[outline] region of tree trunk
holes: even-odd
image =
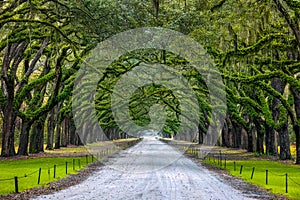
[[[76,129],[74,124],[72,120],[70,118],[69,123],[69,130],[68,128],[69,133],[70,141],[69,141],[71,145],[77,145],[76,140],[77,139],[76,136]]]
[[[262,125],[263,124],[262,120],[260,120],[254,119],[254,123],[256,128],[257,134],[256,147],[256,151],[257,153],[261,153],[264,154],[264,133],[265,133],[264,129]]]
[[[157,19],[158,16],[159,10],[159,0],[152,0],[153,4],[154,11],[154,15]]]
[[[54,149],[59,149],[61,146],[61,121],[59,113],[60,113],[60,110],[62,106],[63,102],[59,102],[57,106],[55,112],[55,126],[54,124],[55,128],[55,142]]]
[[[15,155],[14,138],[14,133],[16,116],[15,112],[13,110],[13,106],[7,105],[4,112],[3,125],[2,141],[2,145],[1,156],[4,157],[13,156]]]
[[[240,148],[241,146],[241,132],[242,128],[240,124],[233,122],[232,121],[233,126],[233,130],[232,131],[233,135],[231,136],[233,136],[232,141],[233,139],[232,144],[233,142],[233,148]]]
[[[245,131],[247,131],[247,151],[250,152],[254,152],[253,143],[253,135],[252,128],[249,128]]]
[[[298,119],[298,124],[296,120],[296,122],[295,121],[293,127],[296,137],[296,164],[300,164],[300,128],[299,124],[300,116],[300,92],[296,91],[295,89],[291,88],[292,93],[294,97],[294,104],[296,115],[296,119],[297,121]],[[299,77],[298,78],[299,80]]]
[[[275,143],[275,130],[266,124],[265,126],[267,127],[265,127],[266,133],[266,154],[273,155],[277,155],[277,149]]]
[[[43,151],[43,148],[44,124],[45,121],[43,120],[39,120],[35,122],[32,127],[32,132],[30,136],[30,140],[29,153],[38,153]]]
[[[295,124],[294,129],[296,136],[296,164],[300,164],[300,126],[296,125]]]
[[[68,143],[68,122],[66,117],[62,122],[61,137],[62,135],[61,143],[61,147],[67,147]]]
[[[229,114],[228,116],[227,114],[222,131],[222,145],[223,147],[227,147],[227,148],[231,147],[230,141],[231,135],[230,137],[231,133],[231,123],[229,118]]]
[[[272,113],[273,119],[275,123],[282,123],[279,121],[280,117],[280,113],[279,109],[281,105],[281,103],[279,99],[274,97],[273,101],[272,102]],[[286,83],[280,80],[282,79],[279,78],[274,78],[271,83],[271,86],[277,91],[281,94],[283,94],[285,89]],[[287,129],[287,127],[283,127],[280,131],[277,130],[281,139],[280,142],[283,143],[282,145],[286,150],[291,148],[289,147],[289,143],[288,142],[288,147],[285,146],[287,145],[286,141],[282,140],[284,138],[288,139],[289,142],[289,137],[285,138],[287,137],[284,135],[283,136],[279,134],[287,134],[285,129]],[[274,147],[276,148],[276,154],[274,153],[275,156],[277,154],[277,146]],[[274,131],[274,136],[276,131],[272,130],[272,135]],[[274,137],[274,141],[275,140],[275,136]],[[275,145],[275,141],[274,143],[274,145]],[[281,159],[281,154],[280,157]],[[285,123],[287,123],[286,121]],[[286,153],[288,153],[287,151]]]
[[[41,125],[40,123],[41,126],[39,127],[40,129],[37,136],[37,148],[38,152],[44,152],[44,132],[45,124],[45,120],[41,121]]]
[[[47,130],[47,144],[46,149],[49,150],[53,150],[53,145],[54,129],[55,127],[54,114],[55,116],[54,107],[50,112],[49,114]]]
[[[15,128],[15,123],[17,116],[17,112],[18,108],[15,108],[14,102],[15,98],[15,82],[14,71],[12,70],[12,66],[17,66],[21,62],[21,58],[26,48],[26,43],[19,43],[9,44],[6,48],[6,50],[2,60],[1,73],[1,89],[5,96],[6,104],[2,110],[4,117],[3,116],[2,142],[1,157],[15,156],[14,136]]]
[[[281,127],[279,131],[278,130],[280,141],[280,159],[283,160],[291,159],[290,146],[289,134],[288,129],[288,122],[287,122],[282,126],[284,127]]]
[[[198,135],[199,133],[198,138],[198,144],[203,144],[203,140],[204,134],[202,131],[202,130],[199,129],[199,131]]]
[[[29,133],[31,125],[30,125],[28,121],[24,120],[22,120],[22,126],[19,145],[18,151],[18,155],[28,155],[28,149],[29,137]]]
[[[61,143],[61,127],[60,123],[57,123],[56,126],[56,130],[55,128],[56,133],[55,144],[54,149],[58,149],[62,146],[60,145]]]

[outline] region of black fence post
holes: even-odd
[[[68,174],[68,162],[66,162],[66,174]]]
[[[241,165],[240,168],[240,174],[242,174],[243,165]]]
[[[81,168],[81,166],[80,159],[78,159],[78,166],[80,170]]]
[[[266,185],[268,185],[268,170],[266,170]]]
[[[39,168],[38,180],[38,184],[40,184],[41,171],[41,168]]]
[[[18,188],[18,177],[16,176],[14,177],[15,183],[15,193],[19,193]]]
[[[86,166],[88,163],[88,155],[86,155]]]
[[[54,165],[54,173],[53,177],[56,178],[56,165]]]
[[[75,159],[73,159],[73,170],[75,170]]]
[[[288,193],[288,174],[286,172],[286,193]]]
[[[236,171],[236,162],[234,160],[234,171]]]
[[[255,167],[253,167],[251,177],[251,181],[253,179],[254,171],[255,171]]]

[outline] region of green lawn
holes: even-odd
[[[229,173],[233,175],[241,178],[253,184],[257,185],[266,189],[276,194],[282,194],[292,199],[300,199],[300,166],[280,163],[279,162],[262,160],[247,160],[245,161],[226,161],[226,168]],[[210,159],[205,159],[205,162],[212,165],[219,166],[217,160]],[[286,194],[286,174],[288,174],[288,191]],[[268,170],[268,184],[266,184],[266,170]],[[251,180],[252,171],[255,166],[253,177]],[[224,159],[222,163],[222,168],[224,168]],[[243,166],[241,175],[240,172],[241,166]],[[234,162],[236,166],[234,170]]]
[[[68,166],[67,171],[68,174],[73,174],[83,167],[87,165],[86,157],[62,158],[35,158],[18,160],[14,160],[0,161],[0,194],[7,194],[15,192],[15,184],[14,177],[18,175],[19,192],[35,187],[44,185],[57,179],[63,178],[67,176],[66,171],[66,162],[68,162]],[[39,168],[41,169],[40,185],[38,182]],[[56,165],[56,178],[54,178],[54,165]],[[88,157],[88,163],[92,162],[91,157]],[[75,161],[74,164],[75,170],[73,170],[73,160]],[[11,180],[3,180],[5,179],[13,179]],[[79,159],[80,161],[80,169],[79,166]]]

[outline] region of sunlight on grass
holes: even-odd
[[[75,174],[78,170],[87,165],[86,157],[77,157],[75,158],[37,158],[17,160],[9,160],[0,162],[0,186],[0,194],[7,194],[15,192],[15,183],[13,178],[16,176],[18,177],[19,187],[19,192],[35,187],[39,186],[43,186],[50,182],[67,176],[66,171],[66,162],[68,163],[67,168],[67,174]],[[41,168],[40,184],[38,184],[38,180],[39,168]],[[54,165],[56,165],[56,176],[54,179]],[[88,162],[91,162],[91,158],[88,158]],[[74,170],[73,170],[73,159],[74,161]],[[5,179],[12,179],[10,180],[3,180]]]
[[[78,146],[80,147],[61,147],[60,149],[48,150],[44,150],[45,152],[50,153],[88,153],[87,149],[83,146]]]
[[[58,179],[66,177],[69,174],[73,174],[85,166],[93,161],[96,161],[95,157],[92,158],[89,154],[85,146],[63,147],[59,149],[51,150],[45,150],[46,156],[48,157],[40,158],[33,158],[23,157],[20,159],[15,159],[1,160],[0,165],[0,194],[9,194],[15,192],[14,177],[17,176],[19,185],[19,192],[39,186],[44,186]],[[93,143],[91,146],[105,151],[97,151],[97,157],[102,158],[119,150],[116,146],[120,145],[122,148],[126,148],[141,140],[135,138],[129,138],[131,139],[126,139]],[[40,184],[38,184],[38,176],[40,167],[41,171]],[[54,176],[54,164],[56,166],[55,179]],[[45,156],[43,153],[39,156]],[[67,175],[66,172],[66,167],[67,169]]]
[[[248,160],[244,161],[226,161],[226,168],[229,173],[235,176],[243,179],[246,181],[264,188],[275,194],[282,194],[290,198],[295,199],[300,199],[300,189],[299,191],[300,183],[300,166],[296,165],[288,165],[273,161],[255,160]],[[204,161],[207,163],[218,167],[218,162],[211,158]],[[286,174],[288,174],[288,193],[286,193]],[[266,184],[266,170],[268,170],[268,184]],[[254,172],[252,180],[251,178],[252,172],[254,166]],[[222,166],[224,169],[224,160]],[[242,165],[242,170],[240,169]]]

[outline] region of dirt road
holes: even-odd
[[[109,160],[109,162],[85,181],[79,184],[53,194],[38,197],[37,199],[51,199],[55,200],[60,199],[68,200],[70,199],[74,200],[83,199],[89,200],[94,199],[100,200],[107,199],[111,200],[120,199],[127,200],[132,199],[169,200],[176,200],[195,199],[200,200],[219,199],[221,200],[226,199],[231,200],[252,199],[241,192],[235,189],[229,185],[216,174],[198,165],[188,158],[184,156],[178,151],[172,147],[155,139],[154,137],[145,137],[145,139],[132,148],[122,151]]]

